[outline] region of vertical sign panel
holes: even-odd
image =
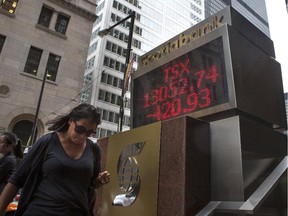
[[[157,216],[158,181],[159,175],[160,134],[161,126],[160,121],[156,123],[152,124],[114,135],[109,138],[106,166],[105,168],[111,173],[111,182],[103,187],[103,192],[101,210],[101,216],[125,216],[129,215],[146,216]]]

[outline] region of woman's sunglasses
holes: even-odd
[[[87,137],[91,137],[95,135],[96,135],[96,130],[88,130],[83,126],[79,125],[78,126],[74,120],[75,128],[74,126],[74,130],[77,134],[81,135],[85,133]]]

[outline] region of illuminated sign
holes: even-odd
[[[206,34],[219,27],[223,25],[222,21],[224,17],[222,15],[220,16],[214,16],[210,23],[206,23],[202,24],[199,28],[195,29],[193,27],[191,32],[185,33],[181,33],[178,38],[174,41],[170,41],[162,46],[159,50],[156,51],[151,54],[142,56],[140,62],[140,67],[146,66],[147,65],[155,60],[159,59],[163,56],[168,54],[188,44]]]
[[[133,127],[137,127],[158,121],[164,120],[183,115],[228,102],[228,95],[224,55],[222,37],[219,37],[157,68],[145,74],[134,79],[133,100]]]

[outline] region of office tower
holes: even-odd
[[[0,0],[0,118],[0,131],[11,131],[16,133],[25,145],[30,136],[38,106],[39,110],[37,125],[36,138],[47,132],[44,125],[49,119],[69,110],[73,107],[78,104],[77,97],[82,87],[83,77],[92,26],[97,17],[95,16],[96,4],[92,0],[80,1],[52,0],[5,0]],[[42,97],[41,104],[38,103],[40,98],[40,91],[42,86],[44,87]],[[46,82],[43,82],[43,77],[47,72],[47,76]]]
[[[99,0],[97,3],[96,15],[99,17],[94,24],[88,54],[84,80],[83,91],[81,98],[81,102],[87,102],[97,106],[102,116],[102,122],[98,129],[97,138],[109,136],[119,131],[119,105],[121,102],[121,97],[125,64],[126,51],[129,31],[130,19],[121,24],[114,27],[107,36],[100,38],[98,32],[111,26],[125,18],[129,15],[132,10],[136,12],[132,44],[131,59],[135,58],[134,68],[137,68],[137,61],[138,57],[155,47],[204,19],[204,0],[139,0]],[[130,88],[125,95],[124,102],[125,103],[123,131],[128,130],[130,125]]]
[[[230,5],[251,22],[256,26],[264,33],[268,36],[270,36],[269,29],[267,13],[266,8],[266,4],[265,0],[252,0],[254,1],[248,0],[205,0],[205,18],[212,15],[225,7]]]

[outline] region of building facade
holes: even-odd
[[[30,136],[33,125],[35,121],[36,110],[39,104],[39,114],[37,124],[37,131],[36,138],[47,132],[44,125],[46,121],[61,113],[66,112],[79,103],[79,94],[82,88],[83,77],[92,26],[96,18],[95,12],[96,8],[96,2],[92,0],[74,0],[70,1],[62,0],[18,0],[10,1],[0,0],[0,118],[0,131],[14,131],[22,140],[25,145]],[[40,90],[43,85],[43,94],[40,95]],[[46,82],[44,82],[44,74],[47,74],[46,78]]]
[[[229,5],[233,7],[235,9],[252,23],[259,28],[262,32],[268,36],[270,36],[269,30],[268,19],[265,0],[252,0],[254,1],[248,0],[205,0],[205,17],[211,16],[212,15],[218,11]]]
[[[204,0],[138,0],[98,0],[96,14],[99,17],[94,24],[90,44],[86,66],[83,89],[81,97],[81,102],[87,102],[97,106],[102,116],[102,122],[98,129],[97,138],[109,136],[119,131],[119,112],[123,82],[125,67],[125,63],[127,52],[127,46],[129,31],[130,19],[114,27],[107,36],[100,38],[98,34],[100,30],[108,28],[125,18],[133,11],[136,13],[132,43],[131,59],[135,59],[134,68],[137,68],[137,61],[138,57],[176,35],[204,19]],[[130,88],[124,96],[124,112],[123,131],[128,130],[130,126]]]

